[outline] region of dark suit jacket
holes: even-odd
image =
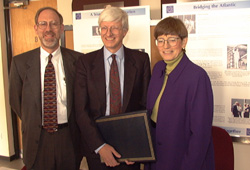
[[[234,104],[233,109],[233,113],[234,117],[239,117],[239,112],[236,104],[235,106]]]
[[[28,169],[34,164],[34,162],[37,154],[39,143],[40,136],[42,128],[42,112],[41,85],[40,62],[40,48],[38,48],[16,56],[12,60],[10,76],[10,103],[11,107],[15,113],[19,116],[22,121],[23,150],[23,160]],[[80,151],[80,140],[79,136],[80,132],[78,127],[75,121],[75,117],[73,99],[73,86],[75,75],[75,64],[79,56],[83,55],[83,54],[61,47],[61,51],[62,55],[65,74],[66,81],[67,97],[67,107],[68,119],[69,127],[71,132],[73,144],[75,145],[75,150],[78,157],[76,158],[81,159]]]
[[[105,142],[99,132],[96,126],[95,121],[98,117],[105,116],[106,108],[106,86],[104,64],[104,60],[103,47],[102,49],[92,52],[80,58],[77,65],[76,77],[75,90],[75,99],[77,120],[79,127],[80,127],[84,145],[84,149],[86,156],[96,156],[96,154],[91,154],[99,147]],[[122,112],[128,112],[140,110],[144,110],[146,107],[146,95],[151,73],[150,72],[150,68],[149,57],[147,53],[140,52],[136,50],[132,50],[124,47],[125,58],[124,67],[124,92],[123,101]]]

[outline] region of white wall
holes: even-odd
[[[3,64],[0,64],[0,156],[7,157],[13,156],[14,154],[13,133],[12,128],[12,124],[10,110],[8,92],[8,77],[6,47],[5,33],[4,14],[3,3],[1,0],[0,7],[0,62]]]
[[[249,170],[250,168],[249,160],[250,158],[250,144],[235,143],[235,142],[233,143],[234,147],[234,155],[235,163],[234,161],[235,165],[235,170]]]
[[[161,0],[139,0],[140,7],[141,6],[149,5],[150,7],[150,12],[151,20],[156,20],[157,18],[157,20],[161,19]]]
[[[64,23],[64,25],[72,25],[73,23],[72,13],[72,9],[71,4],[72,4],[72,0],[57,0],[57,8],[59,12],[63,15]]]

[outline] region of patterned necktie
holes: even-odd
[[[45,129],[49,132],[53,132],[57,131],[58,126],[57,119],[57,106],[56,87],[56,79],[54,67],[52,62],[51,61],[52,55],[50,54],[48,58],[49,58],[48,64],[47,65],[45,69],[44,80],[44,126],[43,124],[44,128]]]
[[[117,55],[113,54],[111,56],[113,60],[112,61],[111,67],[110,70],[110,103],[110,115],[114,114],[118,114],[121,113],[121,91],[120,84],[119,73],[115,56]]]

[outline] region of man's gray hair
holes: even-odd
[[[126,12],[120,8],[118,7],[112,7],[111,5],[107,5],[106,7],[101,13],[99,17],[98,23],[100,27],[102,21],[103,23],[103,21],[110,22],[120,22],[121,20],[122,24],[123,29],[128,31],[129,27],[128,20],[128,16]]]

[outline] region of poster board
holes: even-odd
[[[85,53],[87,53],[101,48],[103,45],[100,35],[98,31],[98,18],[103,9],[99,10],[95,10],[77,11],[73,12],[73,23],[74,45],[74,50]],[[126,11],[128,15],[129,19],[129,30],[127,34],[123,40],[124,45],[129,48],[136,49],[146,52],[150,55],[150,10],[149,6],[138,6],[134,7],[123,7],[122,9]]]
[[[250,69],[248,52],[250,44],[250,5],[249,1],[207,1],[205,2],[197,2],[170,4],[164,4],[162,7],[162,14],[163,18],[170,16],[176,17],[182,20],[186,26],[189,32],[188,45],[187,43],[186,51],[188,56],[192,61],[206,70],[210,78],[212,84],[214,96],[214,114],[213,125],[221,127],[227,131],[232,137],[241,137],[246,138],[250,137],[250,121],[248,104],[250,106]],[[237,115],[233,111],[235,107],[235,104],[239,105]]]

